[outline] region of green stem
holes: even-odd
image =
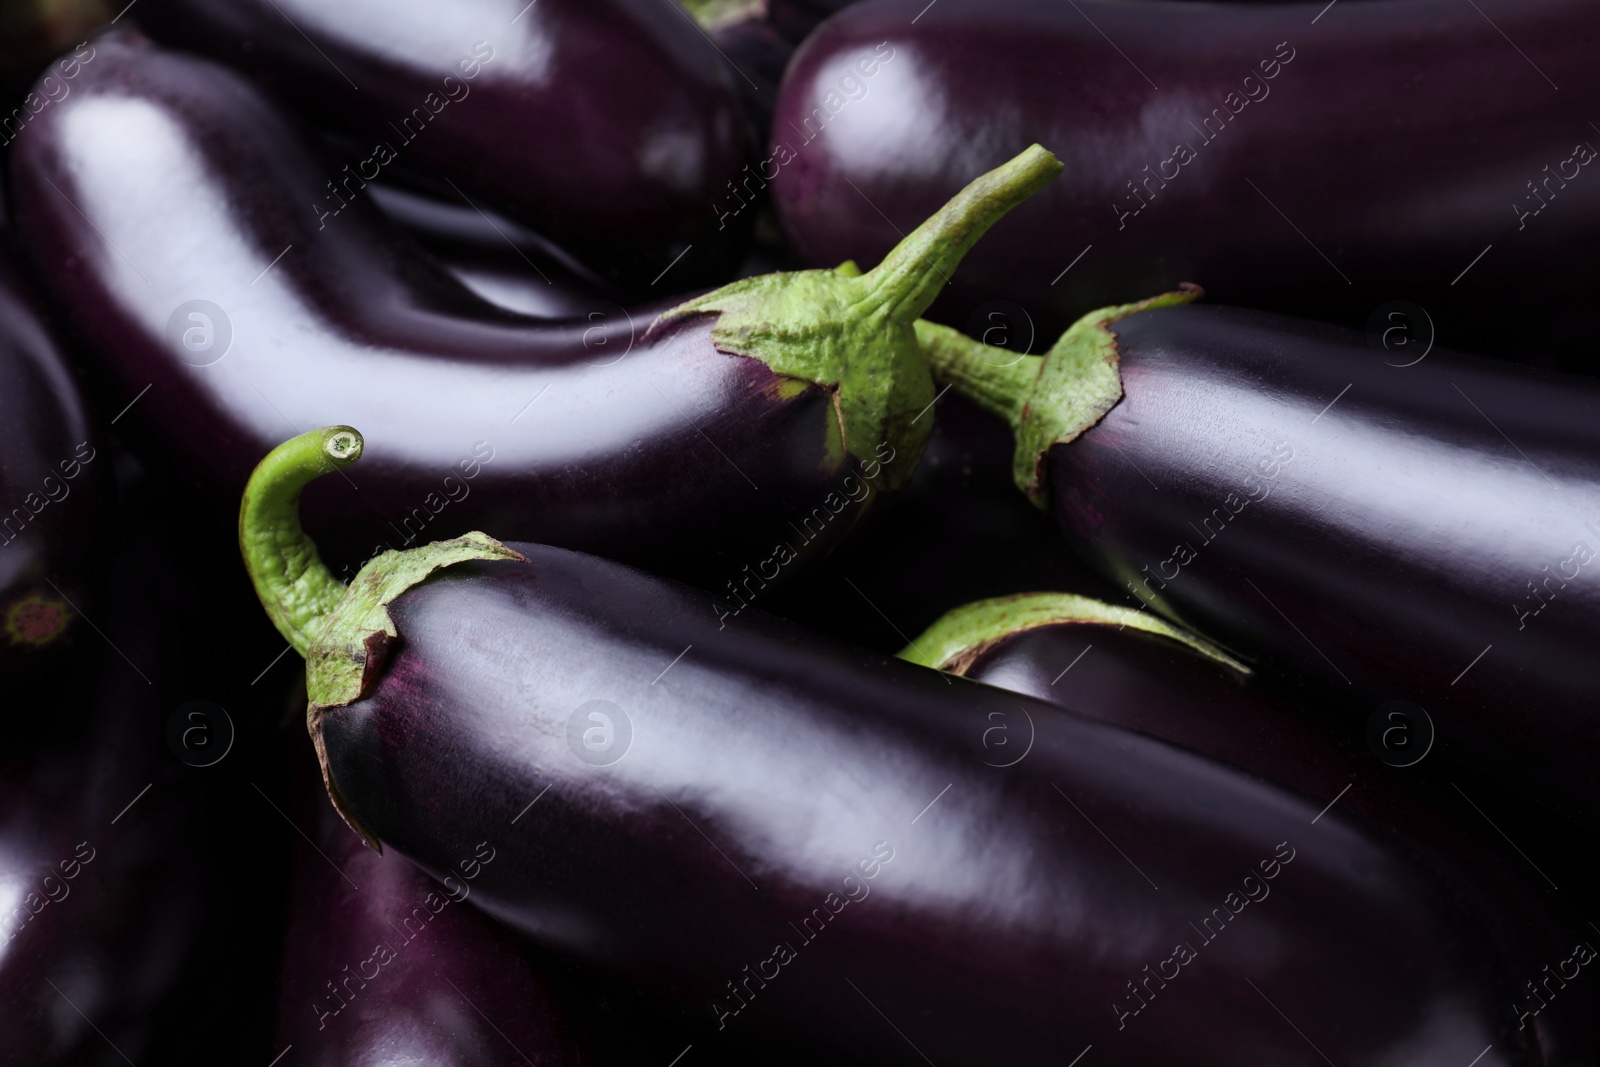
[[[239,544],[255,590],[276,628],[300,655],[306,656],[322,624],[344,598],[345,586],[324,565],[316,547],[301,526],[298,509],[302,489],[315,478],[353,464],[362,456],[362,436],[349,426],[332,426],[300,435],[274,449],[254,470],[245,489],[239,516]]]
[[[1249,676],[1250,669],[1207,640],[1150,614],[1071,594],[1057,593],[1033,593],[976,601],[949,611],[898,654],[900,659],[956,674],[965,674],[981,655],[1009,638],[1041,627],[1074,624],[1127,627],[1176,641],[1233,671]]]
[[[956,390],[1013,426],[1018,425],[1044,363],[1043,357],[1020,355],[980,343],[949,327],[918,319],[915,325],[918,342],[936,378],[954,386]]]
[[[909,481],[934,420],[921,417],[935,398],[932,378],[913,326],[972,244],[1008,211],[1056,177],[1063,167],[1037,144],[995,170],[978,178],[895,247],[881,264],[863,275],[851,261],[834,270],[813,270],[745,278],[662,312],[651,331],[688,315],[716,315],[710,337],[720,351],[761,361],[777,375],[813,384],[833,394],[837,431],[826,438],[829,463],[842,463],[846,454],[865,464],[887,464],[879,486],[890,490]]]
[[[1005,164],[977,178],[897,244],[879,264],[861,277],[871,291],[867,302],[878,305],[890,320],[909,324],[926,311],[967,252],[997,221],[1060,174],[1064,166],[1042,146],[1034,144]]]
[[[363,438],[349,426],[332,426],[297,436],[274,449],[259,463],[247,483],[239,513],[240,550],[259,598],[280,633],[306,660],[307,724],[331,801],[344,819],[368,844],[381,852],[380,843],[348,806],[333,777],[323,737],[324,719],[336,709],[354,702],[379,678],[388,647],[399,635],[386,607],[398,597],[442,568],[473,560],[524,560],[521,555],[478,531],[404,551],[385,551],[365,564],[348,587],[333,577],[299,522],[298,508],[302,490],[313,479],[353,464],[362,456]]]
[[[1133,303],[1102,308],[1085,315],[1067,329],[1043,357],[1003,358],[1000,351],[951,329],[919,321],[916,325],[917,340],[935,376],[1011,424],[1017,440],[1012,472],[1017,485],[1042,509],[1048,505],[1044,466],[1049,450],[1056,444],[1067,444],[1098,423],[1122,398],[1119,349],[1114,328],[1122,319],[1147,311],[1191,302],[1203,295],[1198,287],[1183,284],[1178,290]]]

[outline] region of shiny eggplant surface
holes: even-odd
[[[349,412],[366,420],[384,458],[356,478],[318,485],[307,502],[316,528],[339,534],[343,558],[360,563],[378,546],[400,547],[482,526],[613,556],[718,586],[772,580],[839,540],[878,491],[908,479],[932,419],[916,420],[934,392],[910,325],[984,227],[1060,169],[1042,150],[1026,151],[997,188],[977,182],[970,197],[910,235],[905,249],[859,280],[821,271],[746,280],[698,299],[550,321],[519,316],[477,299],[361,201],[330,220],[312,210],[324,169],[260,93],[228,69],[121,33],[102,38],[72,97],[43,113],[11,155],[17,214],[33,260],[105,374],[120,384],[136,426],[197,481],[233,499],[256,462],[281,438]]]
[[[1058,712],[1053,706],[838,644],[753,610],[724,625],[703,594],[591,556],[473,535],[375,559],[346,591],[318,562],[293,513],[302,485],[359,459],[363,443],[350,427],[331,427],[286,442],[259,467],[241,507],[240,543],[267,612],[308,662],[309,717],[332,796],[355,827],[442,875],[471,863],[474,902],[544,945],[648,990],[702,1027],[707,1039],[785,1040],[844,1063],[1056,1064],[1091,1048],[1102,1063],[1324,1062],[1537,1063],[1540,1054],[1505,1011],[1514,992],[1501,955],[1464,902],[1344,814],[1142,735]],[[1037,732],[1025,757],[996,760],[982,742],[997,716],[1031,716]]]
[[[296,850],[296,869],[279,999],[278,1046],[286,1048],[283,1067],[393,1067],[412,1063],[440,1067],[483,1067],[530,1063],[551,1067],[577,1063],[545,986],[533,973],[510,934],[467,905],[477,868],[454,870],[438,884],[397,853],[376,854],[344,824],[323,795],[309,751],[302,751],[311,835]]]
[[[370,179],[394,162],[436,172],[463,192],[516,215],[608,276],[644,288],[674,260],[680,286],[715,284],[725,279],[742,256],[748,225],[721,226],[713,206],[741,176],[756,147],[726,62],[673,0],[406,0],[402,3],[354,0],[146,0],[132,15],[155,36],[237,65],[319,122],[333,121],[368,141],[365,155],[347,160],[349,171],[330,171],[306,204],[337,215]]]
[[[1483,927],[1512,953],[1516,973],[1526,982],[1513,1005],[1516,1028],[1535,1031],[1545,1065],[1593,1063],[1600,1045],[1600,1018],[1592,1008],[1599,985],[1585,975],[1569,995],[1553,995],[1565,987],[1540,988],[1548,966],[1594,940],[1581,915],[1581,890],[1553,887],[1484,822],[1471,799],[1409,769],[1416,742],[1397,733],[1369,748],[1359,724],[1350,724],[1311,697],[1242,674],[1201,649],[1147,628],[1149,616],[1071,595],[1025,594],[982,601],[954,610],[912,641],[901,657],[1058,705],[1076,714],[1144,733],[1231,765],[1395,833],[1415,863],[1438,867],[1443,878],[1468,888],[1490,911]],[[1007,720],[988,736],[989,748],[998,761],[1019,753],[1029,734],[1024,722]]]
[[[952,608],[969,601],[1048,588],[1069,588],[1104,598],[1115,598],[1117,591],[1073,553],[1060,551],[1060,533],[1055,523],[1017,493],[1008,478],[1014,442],[1006,425],[952,390],[941,397],[934,411],[937,419],[928,447],[910,484],[884,501],[859,533],[819,565],[806,581],[790,583],[752,601],[764,610],[849,642],[893,652]]]
[[[1444,755],[1473,761],[1593,821],[1600,818],[1593,754],[1600,749],[1600,663],[1589,649],[1600,622],[1600,590],[1593,573],[1600,541],[1600,387],[1582,380],[1437,350],[1403,364],[1356,333],[1230,307],[1129,305],[1088,316],[1048,353],[996,374],[981,348],[933,327],[935,360],[1020,426],[1016,475],[1102,573],[1155,610],[1327,688],[1365,717],[1398,700],[1421,710]]]
[[[1600,241],[1600,178],[1593,165],[1600,142],[1590,104],[1600,93],[1600,8],[1588,0],[1397,0],[1391,3],[1040,3],[1022,0],[878,0],[853,5],[810,37],[788,70],[763,171],[786,232],[811,266],[880,255],[903,226],[999,159],[1018,138],[1041,143],[1067,163],[1065,178],[1002,226],[967,265],[934,316],[960,328],[989,301],[1009,301],[1050,334],[1095,307],[1192,281],[1227,302],[1387,329],[1386,303],[1410,301],[1407,327],[1455,347],[1528,359],[1552,350],[1593,371],[1600,326],[1592,301],[1600,266],[1587,251]]]
[[[624,313],[620,294],[535,234],[510,219],[484,208],[448,201],[415,189],[371,182],[369,194],[385,216],[407,231],[461,283],[488,302],[534,318],[581,318],[595,324]]]
[[[107,479],[101,444],[58,344],[9,250],[0,249],[0,684],[10,684],[59,660],[59,652],[76,641],[84,627],[78,611],[89,605],[89,581],[96,520]]]

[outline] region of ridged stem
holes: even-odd
[[[909,324],[926,311],[965,255],[986,231],[1018,205],[1053,180],[1065,168],[1051,153],[1035,143],[1003,165],[976,178],[934,214],[901,240],[876,267],[861,276],[869,290],[868,303],[877,305],[890,320]]]
[[[957,391],[1004,420],[1014,429],[1020,425],[1025,407],[1042,370],[1044,358],[1036,356],[1019,356],[1006,350],[984,345],[949,327],[919,319],[915,325],[918,342],[936,378],[955,387]]]
[[[360,458],[364,440],[351,426],[332,426],[302,434],[274,448],[253,471],[244,493],[239,516],[239,547],[258,596],[277,630],[303,658],[307,654],[320,627],[344,597],[345,587],[324,564],[315,544],[305,532],[299,519],[299,503],[303,487],[319,476],[350,466]]]

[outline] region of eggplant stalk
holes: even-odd
[[[300,521],[298,508],[301,492],[311,480],[355,463],[363,452],[361,433],[348,426],[332,426],[302,434],[275,448],[253,471],[240,505],[239,534],[241,553],[259,599],[280,633],[307,661],[308,726],[330,798],[350,828],[381,853],[380,841],[353,816],[330,775],[321,729],[324,709],[356,701],[383,663],[388,645],[398,634],[386,608],[392,601],[442,567],[470,560],[523,559],[521,555],[479,531],[403,551],[389,550],[368,561],[347,587],[329,570]]]
[[[916,322],[917,339],[936,377],[1006,421],[1015,431],[1017,443],[1013,471],[1017,484],[1038,508],[1049,506],[1042,466],[1051,445],[1068,443],[1099,422],[1123,396],[1114,323],[1143,311],[1192,302],[1204,294],[1198,286],[1186,285],[1175,291],[1134,303],[1106,307],[1085,315],[1072,325],[1043,356],[1014,358],[997,364],[994,349],[948,327],[924,321]]]
[[[1049,152],[1035,143],[1001,167],[980,176],[898,243],[876,267],[866,272],[820,270],[764,275],[738,281],[666,311],[656,320],[658,325],[695,313],[720,312],[711,337],[719,350],[760,360],[777,373],[835,389],[845,452],[866,461],[882,441],[919,456],[932,425],[917,418],[933,400],[933,387],[914,327],[969,249],[997,221],[1060,174],[1064,166]],[[891,488],[909,476],[909,468],[891,473]],[[884,360],[862,360],[861,352],[886,352]]]

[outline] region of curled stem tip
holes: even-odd
[[[362,455],[363,439],[359,432],[349,426],[331,426],[299,435],[273,449],[254,470],[244,491],[239,518],[240,549],[256,592],[278,631],[302,656],[306,655],[322,622],[341,601],[346,587],[326,568],[315,545],[301,526],[298,508],[302,489],[314,479],[353,464]]]

